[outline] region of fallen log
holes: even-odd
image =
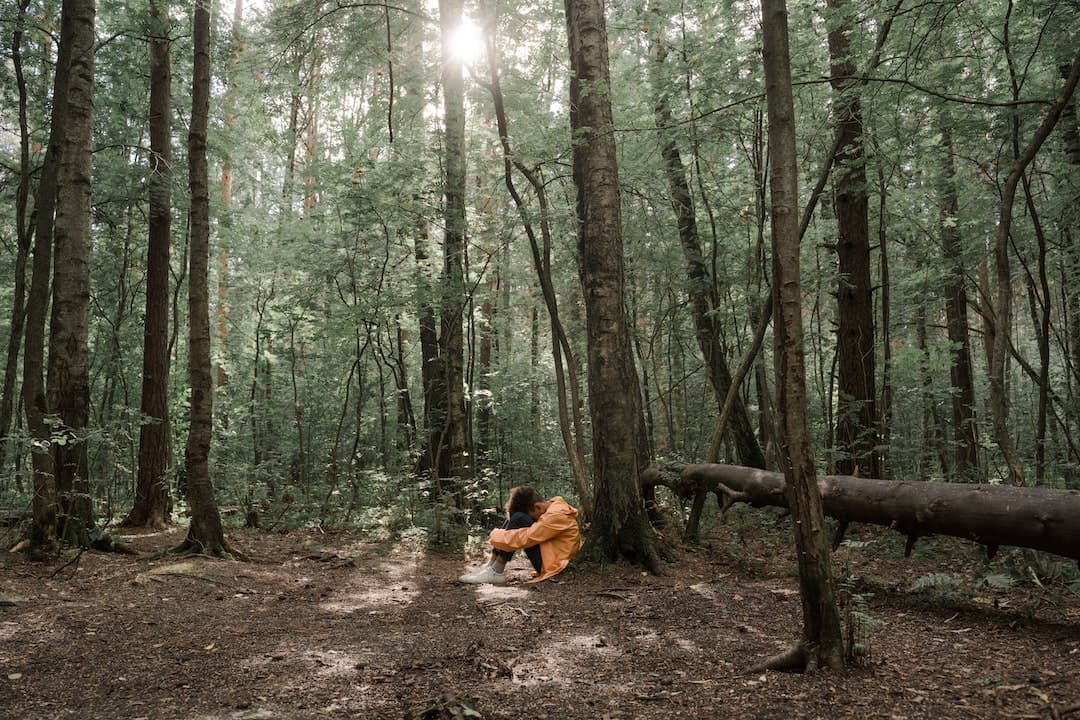
[[[839,535],[851,521],[889,527],[908,536],[907,554],[918,538],[933,535],[949,535],[985,544],[992,558],[999,546],[1014,546],[1044,551],[1080,561],[1080,491],[998,485],[885,480],[869,478],[824,475],[817,477],[826,515],[839,521]],[[724,511],[733,503],[745,502],[753,506],[786,506],[783,474],[751,468],[720,464],[687,464],[648,468],[641,475],[641,485],[647,488],[662,485],[687,498],[713,491]]]

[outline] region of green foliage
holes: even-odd
[[[225,377],[216,390],[212,474],[221,504],[260,510],[265,526],[353,527],[380,536],[404,532],[434,543],[483,523],[480,508],[500,505],[512,485],[531,483],[547,495],[575,496],[557,416],[550,329],[520,217],[508,197],[483,58],[469,78],[467,304],[464,317],[477,474],[454,502],[435,498],[412,471],[426,437],[419,323],[426,306],[440,319],[443,203],[437,22],[422,3],[390,6],[271,1],[232,28],[231,12],[215,13],[211,131],[213,356]],[[853,4],[852,61],[875,80],[861,88],[878,318],[887,298],[891,324],[878,327],[878,372],[883,381],[887,329],[889,397],[887,467],[894,477],[950,480],[953,345],[944,331],[942,230],[959,231],[961,271],[977,311],[988,305],[977,283],[1012,154],[1013,122],[1022,143],[1061,84],[1056,66],[1080,32],[1077,18],[1042,0],[1014,9],[1008,27],[1019,105],[1013,102],[1002,5],[929,6],[897,15],[879,67],[867,69],[870,51],[894,3]],[[745,351],[769,284],[768,223],[758,6],[733,2],[611,6],[609,37],[627,263],[626,295],[656,458],[700,461],[709,446],[717,412],[687,306],[687,269],[663,171],[648,60],[652,40],[662,37],[669,54],[658,75],[675,121],[665,131],[679,147],[718,301],[711,309],[732,365]],[[98,8],[91,327],[92,432],[88,435],[95,499],[110,518],[129,505],[137,459],[147,217],[147,3],[106,0]],[[1023,363],[1010,363],[1011,428],[1027,461],[1044,451],[1046,484],[1075,485],[1076,379],[1068,344],[1080,233],[1076,221],[1077,174],[1057,134],[1031,165],[1032,204],[1020,199],[1013,229],[1014,282],[1023,288],[1039,275],[1039,248],[1029,207],[1037,209],[1047,234],[1048,292],[1018,293],[1013,343]],[[571,349],[583,364],[584,319],[576,256],[575,192],[570,174],[565,26],[557,5],[526,2],[500,6],[494,22],[514,157],[536,172],[548,194],[552,276]],[[802,246],[810,424],[823,466],[830,464],[835,423],[836,221],[828,184]],[[191,72],[190,5],[172,4],[175,343],[169,375],[172,467],[181,468],[187,429],[186,136]],[[832,145],[828,53],[822,38],[836,19],[817,2],[790,3],[802,208]],[[33,1],[23,46],[35,174],[47,134],[59,4]],[[0,268],[13,277],[14,197],[19,162],[13,66],[0,63]],[[1047,302],[1054,320],[1046,375],[1053,392],[1048,430],[1038,438],[1038,313]],[[758,358],[764,385],[752,374],[741,388],[752,422],[760,427],[771,396],[771,337]],[[990,437],[983,339],[972,333],[980,438]],[[1076,582],[1052,565],[1024,561],[1007,573],[1016,583]],[[953,135],[959,205],[944,212],[943,126]],[[14,291],[11,280],[0,284],[0,338],[7,339]],[[0,467],[0,492],[28,502],[28,483]],[[952,592],[956,585],[942,574],[916,579],[912,592]],[[24,460],[34,450],[14,422],[7,445]],[[514,176],[531,219],[539,218],[539,202],[522,177]],[[0,42],[10,49],[14,5],[0,9]],[[491,364],[481,366],[479,342],[491,331]],[[480,407],[492,416],[488,437],[479,437]],[[990,590],[1004,589],[1004,573],[980,580]],[[232,179],[230,205],[221,197],[226,164]],[[398,397],[407,391],[412,413],[399,417]],[[982,447],[984,467],[997,466],[993,447]]]
[[[865,666],[871,662],[871,635],[885,626],[886,622],[869,613],[869,603],[874,594],[859,589],[863,583],[861,578],[846,571],[841,574],[838,584],[838,599],[843,611],[846,656],[848,663]]]
[[[1009,575],[1000,573],[989,573],[979,578],[979,582],[986,585],[989,589],[1006,589],[1012,587],[1015,583],[1015,579]]]
[[[924,593],[943,598],[952,597],[958,592],[962,584],[961,578],[954,573],[938,572],[932,572],[919,577],[909,586],[909,591],[915,593]]]

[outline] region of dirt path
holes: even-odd
[[[415,544],[365,544],[348,535],[234,535],[257,562],[135,558],[87,553],[59,574],[4,553],[0,574],[0,717],[21,720],[62,718],[233,719],[460,717],[580,719],[687,718],[1080,718],[1080,597],[1013,588],[966,596],[964,602],[928,603],[886,588],[942,567],[941,559],[903,564],[862,551],[842,550],[837,565],[870,577],[876,591],[860,609],[869,619],[863,633],[869,655],[865,667],[805,677],[777,674],[739,675],[740,670],[788,646],[798,632],[800,611],[793,567],[783,546],[740,547],[724,528],[713,550],[684,554],[665,577],[645,576],[630,566],[577,569],[541,586],[471,587],[455,582],[466,564],[465,556],[424,553]],[[132,538],[141,551],[170,546],[181,537],[178,532]],[[958,549],[950,562],[973,562],[967,549]],[[527,575],[521,564],[511,567],[518,581]]]

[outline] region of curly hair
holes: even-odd
[[[506,506],[507,515],[511,516],[518,512],[529,514],[535,504],[545,500],[530,486],[518,486],[511,489],[510,496]]]

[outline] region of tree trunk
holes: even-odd
[[[257,477],[265,478],[268,498],[274,499],[278,496],[275,473],[263,465],[268,461],[268,451],[273,445],[264,425],[264,416],[269,415],[268,400],[270,393],[269,387],[270,377],[268,370],[263,377],[261,369],[264,337],[268,335],[268,330],[264,329],[267,319],[269,304],[274,299],[275,285],[272,280],[268,289],[258,288],[255,300],[255,311],[256,323],[252,334],[255,346],[252,367],[252,381],[249,401],[250,407],[250,421],[252,441],[252,465]]]
[[[302,367],[303,359],[303,341],[298,352],[296,332],[302,316],[295,315],[288,318],[290,383],[292,400],[292,424],[296,431],[296,450],[290,464],[290,477],[293,485],[300,488],[306,497],[309,486],[307,475],[307,458],[305,435],[304,405],[301,399],[298,377],[298,368]]]
[[[53,104],[49,137],[36,198],[36,227],[30,285],[27,298],[27,311],[23,357],[23,400],[32,446],[32,518],[28,555],[39,558],[47,558],[55,554],[57,546],[57,496],[56,473],[53,456],[49,449],[52,439],[51,428],[45,421],[52,411],[47,402],[43,375],[45,362],[44,342],[46,317],[49,306],[58,170],[67,111],[74,22],[68,0],[61,11],[61,30],[53,86]]]
[[[1080,560],[1080,491],[984,484],[886,480],[835,475],[816,478],[825,513],[843,523],[857,522],[893,528],[909,537],[908,553],[919,536],[944,535],[971,540],[986,545],[992,557],[999,546],[1025,547]],[[716,493],[724,506],[741,501],[756,506],[788,507],[785,477],[778,473],[727,465],[690,464],[650,469],[643,475],[643,484],[665,485],[688,497],[699,491]]]
[[[920,352],[919,371],[922,381],[922,391],[921,396],[923,413],[922,422],[923,426],[922,441],[925,451],[919,458],[917,467],[926,474],[930,474],[924,466],[928,456],[933,456],[933,460],[938,463],[943,477],[948,477],[951,470],[946,448],[947,444],[944,423],[937,409],[937,403],[933,392],[934,380],[931,370],[931,359],[928,346],[927,314],[925,306],[919,305],[915,311],[915,319],[917,346]]]
[[[940,117],[944,171],[944,175],[941,191],[941,238],[947,273],[944,289],[948,337],[953,347],[950,368],[950,377],[953,390],[952,404],[953,444],[955,449],[954,476],[961,481],[975,481],[979,479],[978,445],[973,372],[968,325],[968,302],[960,234],[957,223],[958,195],[955,180],[955,155],[949,117]]]
[[[491,385],[491,379],[494,375],[493,356],[497,309],[493,299],[498,297],[498,275],[490,284],[489,292],[481,303],[479,329],[479,372],[475,383],[481,397],[475,403],[477,418],[476,458],[487,468],[492,468],[492,451],[494,447],[495,429],[494,397]]]
[[[229,555],[230,550],[225,537],[210,475],[209,458],[213,426],[212,394],[213,390],[210,350],[211,331],[210,327],[208,271],[210,226],[207,154],[207,137],[211,73],[210,66],[211,33],[210,26],[211,0],[196,0],[193,25],[194,58],[192,92],[192,108],[188,140],[189,152],[189,183],[191,192],[189,270],[189,371],[191,388],[190,425],[185,452],[185,478],[192,515],[186,540],[177,550],[213,555]]]
[[[445,115],[445,207],[443,298],[441,314],[440,350],[444,365],[446,395],[446,412],[444,438],[449,464],[449,475],[457,487],[471,478],[473,472],[472,463],[467,451],[469,436],[464,393],[464,342],[462,326],[464,315],[466,294],[464,276],[466,217],[465,195],[466,167],[463,64],[460,57],[455,56],[449,40],[462,22],[463,0],[440,0],[440,27],[443,40],[442,57],[443,88]]]
[[[672,134],[672,118],[666,85],[662,73],[667,51],[663,43],[661,20],[653,31],[652,50],[652,79],[654,98],[654,117],[657,130],[661,137],[661,149],[672,209],[676,216],[679,235],[687,268],[688,290],[697,340],[705,361],[705,367],[718,407],[718,411],[722,411],[732,380],[720,334],[719,321],[720,310],[717,289],[701,248],[693,197],[679,149]],[[741,395],[737,392],[726,432],[732,440],[741,465],[765,468],[765,460]]]
[[[26,273],[33,232],[29,224],[27,216],[32,179],[32,169],[30,163],[30,134],[27,107],[27,87],[23,71],[21,45],[29,0],[20,0],[15,29],[12,34],[11,55],[18,93],[19,139],[20,150],[19,179],[15,206],[17,246],[11,316],[2,393],[0,397],[0,473],[4,467],[9,443],[13,442],[9,436],[15,405],[15,392],[18,376],[18,366],[25,324],[27,282]]]
[[[149,215],[142,386],[138,468],[134,506],[123,524],[133,526],[162,527],[169,523],[171,506],[169,478],[172,457],[169,441],[168,390],[169,370],[168,335],[171,223],[171,70],[169,30],[169,10],[167,0],[153,0],[150,6],[150,138]]]
[[[397,419],[399,430],[398,449],[412,451],[415,447],[416,425],[408,379],[409,376],[405,360],[404,348],[406,340],[406,330],[401,326],[399,318],[395,318],[393,329],[396,339],[391,344],[392,357],[389,361],[395,381],[397,404]],[[390,335],[390,327],[386,330]]]
[[[763,48],[769,123],[770,191],[772,223],[774,334],[774,356],[777,391],[778,436],[785,468],[785,495],[793,515],[803,613],[803,639],[794,652],[783,659],[793,661],[797,668],[811,670],[821,665],[835,668],[844,664],[840,617],[836,604],[821,497],[819,493],[807,419],[800,269],[800,239],[794,114],[788,44],[787,8],[785,0],[762,0]],[[769,662],[779,669],[787,664]]]
[[[608,558],[623,557],[655,570],[659,561],[654,536],[644,511],[637,479],[644,465],[641,449],[643,423],[638,379],[634,366],[624,303],[625,284],[620,199],[610,95],[607,35],[602,0],[565,0],[570,67],[570,124],[574,139],[573,177],[577,193],[577,208],[579,265],[586,315],[589,395],[593,434],[594,492],[593,530],[588,539],[592,552]]]
[[[93,526],[93,510],[89,489],[87,439],[90,400],[88,367],[89,355],[90,254],[95,15],[95,0],[72,0],[64,4],[63,13],[71,16],[72,27],[67,106],[57,179],[57,200],[54,232],[53,283],[47,378],[47,405],[59,417],[60,426],[53,428],[54,441],[52,445],[62,517],[61,536],[86,542],[82,533]]]
[[[421,374],[424,404],[423,426],[426,436],[417,459],[415,473],[420,477],[429,475],[433,478],[449,476],[449,471],[444,444],[445,404],[445,378],[438,337],[428,252],[427,251],[427,227],[418,226],[414,245],[417,273],[418,320],[421,355]]]
[[[855,66],[851,58],[850,37],[853,26],[848,16],[852,11],[847,0],[828,0],[828,7],[835,16],[835,25],[829,30],[828,41],[832,68],[833,106],[839,144],[836,155],[835,204],[838,226],[837,254],[840,274],[837,292],[838,346],[839,363],[836,447],[840,454],[836,465],[841,472],[851,472],[857,467],[863,476],[880,477],[880,459],[877,449],[875,371],[875,343],[865,163],[859,82],[853,78]]]

